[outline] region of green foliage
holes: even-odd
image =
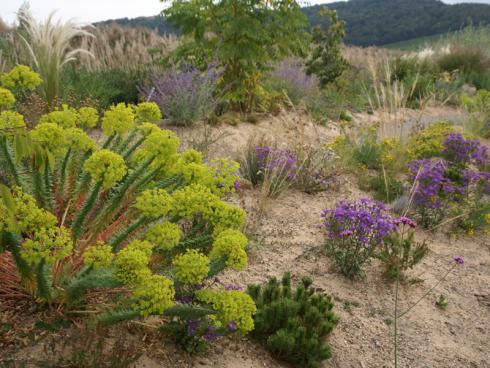
[[[257,305],[257,312],[254,319],[255,327],[252,336],[265,345],[272,354],[299,367],[321,367],[321,362],[331,357],[330,348],[325,341],[325,337],[330,334],[338,321],[338,317],[332,312],[333,304],[330,297],[322,293],[315,292],[312,286],[312,280],[304,277],[296,290],[292,290],[290,273],[285,273],[280,284],[275,278],[271,278],[266,285],[250,285],[247,290]]]
[[[391,280],[395,280],[403,276],[403,272],[416,266],[428,254],[429,250],[426,241],[420,242],[416,242],[414,238],[414,232],[411,230],[405,229],[401,232],[396,232],[390,236],[383,242],[382,249],[377,256],[384,264],[385,268],[385,275]]]
[[[474,97],[470,97],[466,95],[462,96],[461,103],[467,110],[470,114],[469,121],[465,125],[466,130],[473,134],[486,138],[490,138],[490,91],[480,89]]]
[[[312,39],[314,46],[312,53],[306,64],[306,70],[308,74],[315,74],[318,78],[321,86],[325,87],[327,84],[332,83],[349,67],[347,60],[342,56],[341,49],[341,43],[345,35],[345,22],[339,19],[336,12],[323,7],[319,12],[319,16],[329,18],[329,27],[327,31],[323,30],[320,26],[315,26],[312,31]]]
[[[373,175],[363,175],[359,177],[359,184],[361,189],[369,191],[372,191],[375,199],[388,203],[399,197],[403,194],[404,190],[403,182],[392,175],[389,174],[385,176],[381,173],[377,173]]]
[[[221,253],[225,244],[239,249],[228,254],[231,266],[240,261],[240,267],[246,267],[247,257],[245,250],[247,239],[241,232],[246,218],[243,210],[224,202],[222,198],[232,191],[238,165],[230,160],[215,159],[208,165],[203,162],[202,155],[195,151],[178,152],[180,142],[176,134],[145,121],[154,121],[160,117],[154,104],[140,104],[136,106],[120,104],[103,114],[102,127],[108,134],[99,146],[81,127],[92,127],[98,122],[98,112],[89,108],[77,110],[67,106],[44,116],[43,121],[31,130],[26,129],[21,114],[2,112],[0,135],[0,167],[8,169],[1,172],[1,180],[7,184],[0,186],[0,249],[11,253],[20,275],[19,286],[42,302],[56,303],[61,306],[84,306],[92,289],[100,289],[103,302],[93,306],[101,323],[110,323],[162,313],[188,296],[194,299],[197,307],[208,303],[198,301],[195,287],[227,267]],[[233,310],[252,310],[241,297],[236,295],[216,307],[224,318]],[[249,330],[245,316],[236,315],[241,331]],[[123,286],[125,293],[103,293],[104,289],[113,289]],[[219,322],[209,319],[209,327],[218,328]],[[208,259],[214,242],[215,249],[212,262]],[[206,175],[187,175],[194,172]]]
[[[439,156],[443,150],[443,143],[446,136],[448,134],[456,131],[455,127],[450,123],[443,121],[434,123],[411,137],[408,143],[408,152],[411,157],[415,159],[430,158]]]
[[[195,1],[180,0],[172,2],[171,6],[163,11],[163,16],[185,36],[190,39],[177,50],[177,57],[191,60],[204,71],[210,63],[216,63],[218,68],[223,69],[219,84],[224,99],[229,101],[234,108],[249,111],[255,107],[257,97],[262,93],[261,80],[271,63],[289,55],[302,53],[304,47],[306,20],[301,12],[299,4],[295,1],[286,2],[273,0],[266,3],[261,1],[244,2],[239,0],[210,2],[202,0]]]

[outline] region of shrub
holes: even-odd
[[[299,367],[319,367],[323,361],[331,357],[330,348],[325,341],[325,337],[330,334],[338,322],[338,318],[333,312],[333,303],[329,296],[316,291],[312,286],[312,280],[306,277],[302,279],[300,284],[294,291],[291,285],[291,277],[289,273],[285,273],[280,284],[275,277],[270,279],[266,285],[248,285],[247,292],[251,295],[257,306],[257,312],[254,319],[255,328],[251,335],[264,345],[274,355]]]
[[[321,25],[313,27],[312,34],[312,38],[314,45],[312,53],[306,63],[308,74],[315,74],[318,78],[321,86],[324,87],[328,84],[334,82],[349,66],[348,62],[343,56],[341,50],[341,43],[345,35],[345,22],[338,18],[336,11],[323,7],[319,12],[319,16],[324,17],[328,17],[329,22],[329,26],[327,31],[322,30]]]
[[[275,91],[284,91],[294,105],[298,105],[305,97],[312,95],[315,91],[317,87],[317,81],[315,77],[309,76],[304,71],[301,63],[298,59],[285,59],[275,66],[275,68],[271,73],[269,84],[270,88]]]
[[[387,237],[383,243],[382,249],[377,256],[385,264],[385,274],[390,280],[395,280],[403,276],[403,272],[416,266],[427,254],[429,249],[425,241],[417,243],[414,238],[414,230],[416,223],[408,218],[402,217],[395,220],[396,230],[391,235]]]
[[[207,298],[202,283],[229,266],[245,268],[247,261],[246,247],[248,240],[240,231],[244,224],[246,214],[239,208],[222,201],[223,196],[232,191],[237,164],[226,160],[217,160],[208,165],[202,162],[202,158],[195,150],[178,153],[179,139],[173,132],[161,129],[150,123],[136,124],[147,115],[135,115],[132,108],[123,104],[105,112],[102,129],[109,134],[99,147],[80,127],[80,120],[68,118],[49,119],[29,131],[21,120],[0,120],[0,164],[3,169],[0,203],[0,249],[17,267],[19,279],[12,284],[24,294],[31,294],[40,303],[54,303],[65,309],[83,304],[90,289],[119,289],[117,299],[113,293],[99,295],[104,302],[93,306],[101,323],[110,323],[154,314],[167,315],[177,323],[191,319],[204,320],[215,329],[232,322],[237,324],[237,331],[247,332],[253,328],[252,316],[255,306],[248,295],[239,292]],[[206,175],[187,176],[190,171]],[[0,289],[6,284],[2,280]]]
[[[263,176],[262,183],[262,190],[265,196],[274,198],[278,196],[283,192],[290,187],[294,180],[297,172],[297,159],[294,153],[288,149],[281,149],[266,147],[256,147],[256,153],[259,164],[259,172],[261,172]]]
[[[443,121],[438,121],[414,135],[410,139],[408,143],[408,152],[411,157],[415,159],[421,159],[439,156],[443,150],[443,143],[446,135],[455,131],[455,127],[450,123]]]
[[[339,269],[341,273],[350,278],[354,278],[362,275],[362,269],[365,263],[369,261],[374,255],[377,249],[383,242],[386,237],[392,234],[395,229],[395,225],[391,217],[382,203],[369,200],[370,199],[362,199],[356,202],[339,202],[333,210],[325,209],[322,215],[324,220],[323,225],[327,232],[327,239],[326,244],[328,253],[333,256],[335,267]]]
[[[470,97],[466,95],[462,96],[461,101],[462,104],[470,114],[470,120],[465,124],[470,133],[486,138],[490,138],[490,91],[480,89],[474,97]]]
[[[169,71],[162,75],[153,76],[152,81],[148,84],[140,88],[142,94],[147,101],[152,101],[158,104],[165,117],[173,124],[180,125],[189,126],[199,120],[203,120],[209,118],[214,112],[218,102],[215,96],[216,83],[218,76],[214,68],[209,68],[203,73],[194,68],[188,68],[187,70],[179,71],[175,69]]]
[[[438,224],[449,214],[459,218],[459,223],[465,219],[472,217],[474,221],[483,225],[485,213],[475,208],[486,208],[488,201],[487,197],[490,192],[490,174],[486,169],[488,165],[488,150],[477,140],[465,139],[460,133],[452,133],[447,135],[443,143],[443,148],[439,154],[440,158],[416,160],[408,164],[415,184],[412,197],[423,226],[428,227]],[[471,232],[475,229],[471,225]],[[479,221],[474,216],[479,217]]]
[[[87,50],[81,48],[71,49],[71,41],[76,37],[88,37],[92,35],[71,20],[64,23],[58,22],[53,22],[54,13],[51,13],[44,24],[38,23],[30,13],[26,7],[20,11],[19,17],[22,27],[26,33],[26,37],[20,35],[24,41],[33,63],[38,71],[43,82],[42,87],[46,100],[51,107],[53,107],[57,96],[59,96],[59,92],[61,73],[64,66],[68,63],[76,59],[77,54],[88,53]]]
[[[285,57],[302,54],[305,42],[306,17],[302,14],[299,3],[295,1],[286,2],[275,0],[264,3],[234,2],[222,1],[210,2],[201,0],[197,1],[177,0],[162,12],[169,22],[181,31],[188,39],[177,49],[176,56],[179,59],[193,60],[202,71],[212,64],[223,72],[217,84],[220,92],[233,109],[248,112],[255,108],[258,97],[264,92],[261,81],[272,63]],[[212,38],[207,37],[212,34]]]
[[[296,151],[298,165],[293,184],[294,187],[306,193],[311,194],[327,190],[331,185],[335,183],[335,173],[333,169],[333,155],[331,150],[324,146],[317,147],[307,147],[299,147]]]

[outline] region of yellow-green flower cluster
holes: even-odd
[[[245,333],[253,330],[254,326],[253,316],[256,312],[256,306],[252,298],[247,294],[243,292],[235,290],[219,290],[206,289],[195,292],[199,300],[205,303],[211,304],[214,310],[218,312],[218,315],[216,316],[222,325],[226,325],[230,322],[234,322],[240,332]]]
[[[200,284],[207,276],[209,272],[209,265],[210,261],[208,257],[194,249],[186,251],[186,253],[175,257],[172,263],[174,267],[176,276],[179,281],[185,284],[194,285]]]
[[[231,205],[223,201],[219,201],[214,204],[212,213],[207,218],[214,227],[214,234],[217,235],[222,231],[228,229],[234,229],[238,230],[243,228],[246,219],[246,215],[245,211],[241,208],[237,206]]]
[[[110,107],[104,114],[102,121],[102,129],[105,134],[109,136],[115,133],[123,134],[127,132],[133,128],[135,119],[135,115],[132,108],[124,103],[120,103]]]
[[[158,132],[161,130],[157,125],[152,123],[145,122],[138,125],[137,129],[146,137],[149,135],[154,132]]]
[[[6,211],[0,201],[0,214],[2,215],[0,219],[0,232],[4,230],[15,233],[32,234],[39,231],[44,228],[51,228],[58,222],[55,216],[46,210],[38,208],[35,199],[30,195],[25,193],[19,188],[14,188],[12,194],[14,207],[13,220],[6,216]]]
[[[127,249],[132,250],[137,250],[142,252],[148,257],[152,256],[153,248],[153,244],[148,241],[140,240],[134,240],[128,244]]]
[[[95,142],[90,138],[86,132],[79,128],[70,128],[65,130],[65,135],[67,143],[67,146],[73,149],[82,151],[86,151],[95,149]]]
[[[0,77],[0,82],[5,88],[14,89],[22,89],[33,90],[43,82],[39,74],[31,70],[28,66],[22,65],[18,65],[13,68],[7,73],[2,74]]]
[[[156,123],[161,120],[162,116],[159,106],[153,102],[142,102],[135,106],[136,120],[141,123],[145,122],[150,123]]]
[[[50,123],[54,123],[58,125],[63,128],[75,128],[79,119],[79,115],[77,111],[64,103],[61,110],[56,110],[42,116],[39,121],[39,124]]]
[[[114,274],[118,280],[127,285],[135,285],[140,284],[141,280],[151,275],[151,272],[148,267],[150,256],[142,250],[133,248],[126,247],[117,253],[114,262]]]
[[[213,205],[221,200],[218,197],[211,193],[210,189],[200,184],[193,184],[175,191],[172,195],[175,202],[174,209],[174,214],[185,219],[192,219],[195,215],[200,214],[206,217],[212,216]]]
[[[110,266],[114,257],[111,246],[106,244],[102,242],[98,242],[95,246],[91,246],[86,249],[83,254],[84,263],[89,266],[91,266],[95,269],[105,268]]]
[[[92,179],[96,182],[102,182],[103,189],[109,189],[118,181],[123,178],[127,171],[127,169],[123,158],[118,154],[106,149],[102,149],[94,153],[88,158],[84,164],[84,170],[91,175]]]
[[[51,264],[70,255],[73,248],[73,245],[70,232],[66,228],[54,226],[47,228],[42,228],[34,233],[33,237],[24,241],[21,248],[21,257],[31,264],[37,264],[43,259],[47,264]]]
[[[239,163],[235,161],[225,158],[218,158],[211,161],[211,166],[214,170],[214,181],[212,191],[216,194],[221,196],[234,190],[234,183],[238,178],[237,173],[240,167]]]
[[[235,230],[229,229],[221,232],[217,235],[213,243],[213,246],[210,254],[210,258],[213,259],[224,257],[226,266],[240,271],[246,268],[248,261],[248,257],[246,252],[246,248],[248,241],[244,234]]]
[[[24,119],[22,115],[16,112],[12,111],[4,111],[0,113],[0,135],[12,135],[16,133],[24,130],[26,126]]]
[[[172,210],[174,206],[174,200],[172,196],[167,193],[164,189],[150,189],[143,192],[137,197],[135,207],[142,212],[143,215],[152,219],[157,219],[161,217],[169,214]]]
[[[133,294],[136,300],[133,307],[140,311],[140,314],[145,317],[151,314],[163,314],[164,311],[174,305],[174,300],[175,292],[172,281],[165,277],[160,275],[151,275],[144,278],[139,285],[135,287]]]
[[[169,222],[164,222],[156,225],[150,228],[147,233],[145,239],[153,244],[160,249],[169,250],[177,246],[180,241],[182,234],[180,227],[176,224]]]
[[[135,156],[137,160],[142,160],[153,159],[152,167],[165,167],[173,161],[180,143],[178,136],[173,132],[169,130],[155,130],[146,137],[142,145]]]
[[[79,123],[82,127],[89,128],[94,128],[97,124],[99,119],[99,115],[96,109],[91,107],[83,107],[78,110],[79,119]]]
[[[381,160],[382,160],[384,164],[388,165],[389,164],[393,161],[394,157],[393,153],[396,147],[400,145],[401,143],[399,139],[395,138],[386,138],[381,140],[380,144],[381,156]]]
[[[2,110],[6,110],[12,108],[15,102],[15,97],[11,91],[5,88],[0,87],[0,111]]]
[[[409,149],[408,150],[409,155],[414,159],[428,158],[440,155],[444,148],[443,143],[447,134],[455,132],[455,127],[447,122],[441,121],[433,124],[421,131],[410,139],[408,145]]]
[[[38,125],[30,131],[31,136],[33,140],[39,143],[51,152],[56,155],[58,155],[63,152],[66,148],[67,141],[65,135],[65,130],[56,123],[43,123]]]

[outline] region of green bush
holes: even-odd
[[[338,322],[338,317],[332,312],[333,304],[330,297],[315,290],[312,286],[312,279],[305,277],[295,291],[291,288],[291,273],[285,273],[280,284],[276,278],[271,278],[266,285],[250,285],[247,291],[257,305],[257,312],[255,316],[255,328],[251,335],[265,345],[272,354],[299,367],[315,368],[320,366],[323,361],[331,357],[331,351],[325,340],[326,336],[330,334]]]

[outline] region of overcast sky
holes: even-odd
[[[132,18],[140,16],[148,16],[158,14],[169,2],[163,3],[158,0],[30,0],[29,2],[34,16],[39,19],[44,19],[51,11],[56,9],[58,17],[65,19],[74,18],[81,22],[93,22],[102,20],[127,17]],[[16,18],[16,12],[25,0],[0,0],[1,4],[0,9],[0,17],[9,23],[13,22]],[[309,0],[308,4],[328,3],[338,0]],[[463,2],[460,0],[446,0],[446,2]],[[474,2],[479,1],[490,1],[490,0],[473,0]]]

